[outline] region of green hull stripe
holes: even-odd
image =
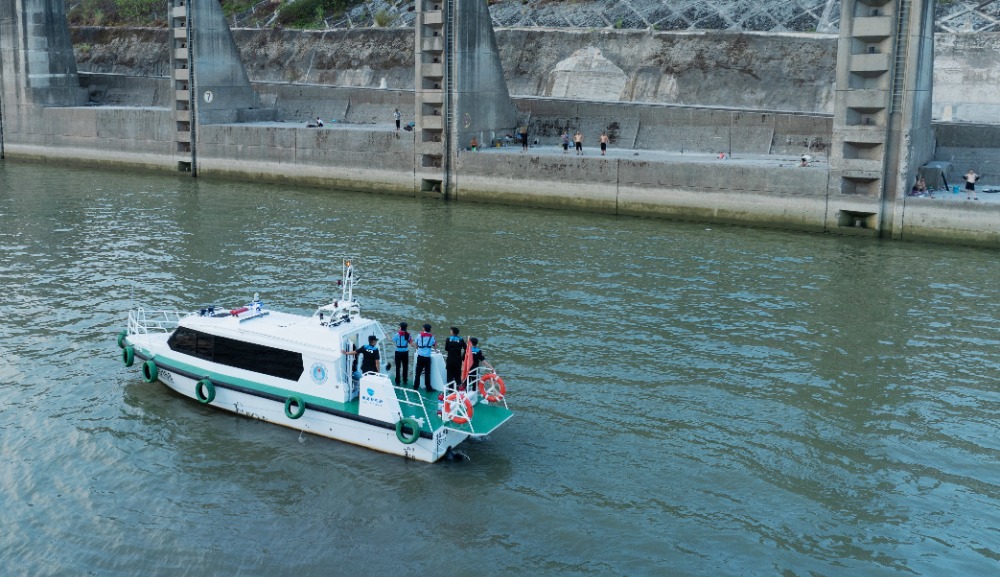
[[[221,377],[216,373],[205,374],[196,367],[182,362],[169,359],[163,362],[164,356],[148,355],[143,351],[136,351],[135,356],[144,360],[152,359],[163,369],[196,380],[208,377],[215,386],[274,401],[283,404],[289,396],[302,397],[306,408],[335,416],[394,431],[395,425],[365,417],[351,411],[351,407],[346,404],[310,395],[237,378],[225,376]],[[433,439],[433,434],[422,428],[419,435],[424,438]]]

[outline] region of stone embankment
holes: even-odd
[[[496,34],[509,92],[515,96],[728,107],[832,114],[837,38],[827,34],[768,34],[721,32],[660,33],[645,31],[542,29],[499,29]],[[317,31],[239,29],[232,31],[248,73],[252,81],[326,86],[413,89],[413,30],[360,28]],[[940,34],[935,36],[934,118],[942,121],[995,122],[1000,106],[1000,93],[993,89],[1000,81],[1000,33]],[[80,71],[161,78],[170,72],[165,29],[112,29],[80,26],[71,30]],[[95,103],[128,104],[114,99],[129,97],[112,92],[91,95]]]

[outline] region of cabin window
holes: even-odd
[[[168,344],[171,350],[205,360],[233,367],[269,375],[279,378],[298,381],[303,371],[302,354],[290,351],[213,335],[180,326],[169,339]]]

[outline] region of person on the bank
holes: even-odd
[[[519,129],[519,135],[521,139],[522,145],[522,152],[527,152],[529,147],[528,138],[528,130],[527,125],[522,125]]]
[[[568,131],[564,131],[561,136],[562,146],[565,155],[568,151],[570,139]]]
[[[584,138],[579,130],[574,134],[575,151],[577,155],[583,155],[583,142]]]
[[[396,133],[400,130],[401,120],[401,114],[398,108],[396,108],[393,113],[393,117],[395,122]]]
[[[466,349],[466,343],[459,335],[459,328],[454,326],[450,328],[451,333],[445,344],[446,358],[447,382],[459,385],[461,384],[462,363]]]
[[[967,200],[979,200],[975,190],[975,183],[979,180],[980,176],[971,167],[964,177],[966,181],[965,188],[967,196]]]
[[[359,349],[351,351],[342,351],[345,356],[352,356],[361,355],[362,357],[360,370],[362,374],[370,372],[378,373],[379,369],[380,353],[377,344],[377,337],[371,334],[368,338],[368,344]]]
[[[599,141],[600,142],[601,156],[605,155],[607,150],[607,146],[609,142],[609,138],[605,131],[602,131]]]
[[[396,386],[406,386],[407,384],[409,369],[409,348],[412,342],[412,338],[410,334],[407,330],[408,326],[406,322],[400,322],[398,333],[394,335],[393,340],[395,347],[395,353],[394,358],[396,367],[395,378],[395,382]]]
[[[433,390],[431,384],[431,352],[436,346],[436,340],[431,332],[432,326],[429,324],[424,324],[423,329],[413,341],[417,351],[416,356],[414,383],[414,390],[419,390],[421,375],[424,375],[424,382],[426,390],[429,392]]]

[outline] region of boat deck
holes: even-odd
[[[422,389],[419,393],[430,421],[430,430],[432,431],[444,425],[451,429],[477,436],[489,434],[506,422],[514,414],[501,404],[490,404],[478,403],[474,405],[472,423],[458,424],[451,422],[445,423],[437,414],[438,392],[427,392]],[[418,408],[401,403],[401,408],[404,416],[415,418],[425,416],[416,409]],[[396,387],[397,398],[402,400],[402,391]]]

